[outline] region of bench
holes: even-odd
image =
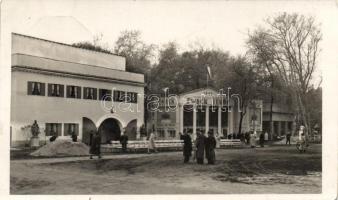
[[[240,139],[221,139],[220,142],[220,148],[226,148],[239,147],[243,146],[243,144]]]
[[[183,140],[155,140],[155,146],[157,150],[181,150],[183,146]],[[148,145],[149,141],[145,140],[130,140],[132,141],[128,141],[128,143],[127,147],[128,151],[134,151],[134,152],[148,149]],[[106,153],[109,152],[120,152],[122,148],[122,146],[119,141],[112,141],[111,144],[105,144],[101,145],[101,151]]]

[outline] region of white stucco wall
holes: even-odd
[[[47,90],[45,96],[41,96],[27,95],[27,82],[30,81],[42,82],[46,84],[46,89],[48,83],[53,83],[67,85],[74,85],[84,87],[93,87],[99,89],[113,89],[131,92],[136,92],[139,94],[144,94],[144,88],[141,86],[135,86],[97,81],[70,78],[66,77],[54,76],[40,74],[27,72],[14,71],[12,74],[11,112],[12,141],[19,141],[25,139],[25,131],[21,129],[22,127],[33,124],[33,120],[37,120],[41,129],[45,129],[45,123],[79,123],[79,139],[82,139],[82,117],[86,117],[90,119],[96,124],[97,128],[103,120],[112,117],[118,119],[125,127],[132,119],[137,119],[138,127],[144,123],[144,99],[139,96],[137,104],[131,104],[130,108],[134,110],[134,112],[123,112],[117,109],[115,113],[112,114],[108,111],[103,109],[100,100],[74,99],[70,98],[48,97]],[[116,109],[118,102],[107,102],[108,106],[113,103]],[[44,139],[44,132],[40,136],[43,141]],[[139,112],[135,112],[138,108]]]
[[[12,44],[11,103],[11,138],[14,144],[29,139],[30,131],[28,126],[32,124],[34,120],[37,120],[41,130],[40,140],[48,140],[44,133],[46,123],[62,123],[62,136],[64,133],[64,123],[75,123],[79,125],[79,139],[82,139],[82,123],[83,117],[91,119],[96,126],[98,128],[103,121],[108,118],[113,118],[117,119],[120,125],[124,127],[132,120],[137,120],[137,127],[141,126],[144,122],[144,76],[141,74],[130,73],[125,71],[125,58],[111,54],[97,52],[89,50],[77,48],[68,45],[22,35],[13,33],[12,36]],[[128,111],[124,111],[117,109],[112,114],[109,109],[103,109],[101,100],[91,100],[83,99],[83,87],[90,87],[100,89],[121,90],[127,92],[135,92],[139,94],[137,104],[131,103]],[[66,85],[80,86],[82,88],[81,99],[53,97],[48,97],[48,83],[59,84],[64,85],[66,97]],[[32,81],[45,83],[46,90],[45,96],[27,95],[28,81]],[[111,107],[112,103],[116,109],[120,103],[111,101],[106,104]]]
[[[72,63],[34,56],[28,55],[16,54],[12,54],[12,66],[26,66],[34,68],[38,68],[43,70],[54,71],[64,73],[70,73],[82,75],[88,75],[107,78],[112,79],[134,82],[139,83],[144,83],[144,77],[142,74],[138,74],[129,72],[106,68],[76,63]]]

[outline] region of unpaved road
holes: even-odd
[[[303,154],[298,153],[294,147],[277,146],[253,149],[220,149],[216,151],[217,165],[198,165],[194,163],[182,164],[182,152],[171,152],[152,154],[142,154],[116,155],[106,156],[102,160],[82,158],[11,160],[11,176],[10,190],[11,194],[142,194],[224,194],[237,193],[241,194],[264,193],[321,193],[321,145],[312,145],[308,152]]]

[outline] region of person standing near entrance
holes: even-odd
[[[205,145],[206,157],[208,161],[208,164],[215,164],[215,155],[216,141],[215,137],[214,137],[212,132],[209,131],[208,133],[208,137],[206,138]]]
[[[203,164],[204,162],[204,158],[205,142],[205,137],[201,132],[197,132],[196,145],[196,159],[198,164]]]
[[[289,130],[286,136],[286,146],[287,144],[291,145],[291,133]]]
[[[155,144],[155,135],[152,131],[149,137],[148,144],[148,153],[150,153],[152,151],[157,152]]]
[[[188,132],[184,132],[183,136],[181,132],[179,133],[180,135],[180,140],[183,140],[184,144],[183,149],[184,163],[188,163],[190,158],[192,154],[192,143],[191,138],[189,134],[186,133]]]
[[[125,152],[123,153],[127,152],[128,137],[126,134],[126,129],[123,129],[122,135],[120,137],[120,142],[122,146],[122,152]]]
[[[90,149],[90,159],[93,159],[93,155],[97,155],[99,159],[101,158],[101,154],[100,150],[101,144],[101,135],[100,137],[99,132],[96,132],[94,136],[93,137]]]

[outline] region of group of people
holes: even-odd
[[[268,141],[268,133],[266,132],[264,133],[262,132],[258,135],[256,131],[251,131],[244,134],[244,141],[245,143],[250,145],[251,148],[255,148],[257,144],[257,140],[259,141],[259,145],[260,147],[264,147],[265,142]]]
[[[90,159],[93,159],[93,156],[96,155],[99,157],[97,158],[102,158],[101,151],[100,152],[101,146],[101,137],[98,131],[91,131],[90,136],[90,140],[89,142],[90,146],[90,150],[89,155],[90,153]],[[126,130],[124,129],[119,139],[120,143],[122,147],[122,152],[127,152],[127,146],[129,138],[128,137],[126,133]]]
[[[90,143],[89,141],[90,146],[90,150],[89,155],[90,153],[90,159],[93,159],[93,156],[98,156],[98,158],[102,158],[101,151],[100,152],[101,146],[101,137],[99,133],[100,132],[95,131],[97,132],[92,131],[90,135]],[[122,152],[125,153],[127,152],[127,146],[129,138],[128,137],[125,130],[124,129],[119,139],[120,143],[122,147]],[[157,150],[155,144],[155,137],[154,133],[151,133],[148,140],[148,153],[157,152]]]
[[[212,132],[208,131],[208,137],[204,136],[201,132],[197,132],[197,136],[193,148],[193,143],[190,135],[186,132],[184,132],[183,136],[181,132],[180,134],[180,139],[183,140],[184,145],[183,148],[184,163],[188,163],[192,154],[193,149],[194,151],[194,160],[195,158],[198,164],[203,164],[204,162],[204,154],[208,162],[208,164],[215,164],[216,156],[215,157],[216,140]]]

